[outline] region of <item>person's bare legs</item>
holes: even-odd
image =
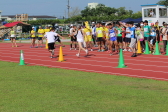
[[[16,40],[14,37],[13,41],[15,45],[15,47],[17,47]]]

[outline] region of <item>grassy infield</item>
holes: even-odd
[[[77,71],[60,69],[56,68],[51,68],[36,66],[20,66],[16,63],[4,62],[0,61],[0,112],[167,112],[168,96],[168,82],[164,81],[159,81],[146,79],[132,78],[121,76],[116,76],[94,73],[83,72]]]

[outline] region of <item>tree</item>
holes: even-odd
[[[72,10],[69,14],[69,16],[70,18],[75,16],[79,16],[81,14],[81,10],[77,7],[73,8],[72,9]]]
[[[164,5],[168,6],[168,0],[161,0],[156,4]]]

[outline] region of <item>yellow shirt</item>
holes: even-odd
[[[45,32],[44,33],[44,29],[38,29],[38,35],[39,33],[38,37],[43,37]]]
[[[50,32],[50,29],[44,29],[45,34],[46,32]]]
[[[106,37],[108,40],[109,36],[109,29],[105,27],[104,28],[105,35],[103,36]]]
[[[91,37],[91,33],[92,33],[91,29],[86,28],[82,31],[84,31],[87,37]]]
[[[33,29],[31,32],[31,37],[35,37],[35,31]]]
[[[98,37],[103,37],[103,33],[104,29],[101,27],[97,28],[96,29],[97,37],[100,38]]]

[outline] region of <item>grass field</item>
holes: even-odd
[[[0,112],[167,112],[168,96],[168,82],[164,81],[160,81],[145,79],[133,78],[121,76],[116,76],[94,73],[83,72],[79,71],[67,70],[55,68],[50,68],[38,66],[18,66],[18,63],[4,62],[0,61]]]

